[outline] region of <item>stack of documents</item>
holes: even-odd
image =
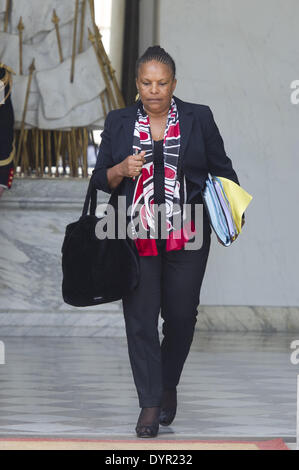
[[[225,246],[229,246],[236,238],[241,231],[242,216],[252,199],[251,195],[235,182],[226,178],[218,176],[212,176],[209,172],[205,187],[202,193],[203,200],[209,217],[210,223],[220,242]]]

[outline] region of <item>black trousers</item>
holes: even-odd
[[[197,319],[197,308],[200,302],[200,290],[206,267],[210,246],[211,230],[209,224],[204,223],[203,243],[200,249],[194,250],[181,250],[166,252],[164,248],[165,240],[159,243],[159,256],[140,256],[140,281],[138,287],[122,299],[126,330],[129,357],[134,380],[138,395],[140,407],[160,406],[164,388],[173,388],[178,385],[184,364],[189,352],[193,339],[195,326]],[[158,326],[160,308],[163,321],[162,327],[163,339],[160,345]]]

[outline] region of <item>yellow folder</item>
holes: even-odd
[[[216,177],[220,179],[227,198],[229,202],[232,211],[232,215],[234,219],[238,232],[241,233],[241,222],[242,216],[251,201],[254,196],[251,195],[235,182],[229,179],[222,177]]]

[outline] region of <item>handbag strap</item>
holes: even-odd
[[[81,217],[86,216],[88,213],[88,209],[90,215],[95,215],[95,213],[97,205],[97,190],[94,186],[93,183],[94,178],[93,177],[97,170],[99,169],[94,169],[91,176],[88,187],[82,212]],[[118,193],[117,188],[111,193],[111,196],[108,202],[108,204],[113,204],[116,208],[115,203],[117,199],[117,197]]]
[[[89,210],[90,215],[95,215],[95,211],[97,203],[97,194],[96,190],[93,186],[93,178],[94,170],[90,179],[86,195],[81,217],[86,216]]]

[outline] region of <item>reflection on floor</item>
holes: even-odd
[[[5,346],[5,364],[0,365],[0,436],[6,436],[112,438],[136,438],[134,429],[140,411],[130,366],[125,338],[41,337],[0,337]],[[211,438],[248,439],[281,437],[294,448],[296,436],[296,381],[299,367],[290,362],[290,343],[297,338],[295,334],[223,333],[196,332],[190,353],[185,364],[178,390],[178,409],[175,421],[168,427],[161,427],[157,439]]]

